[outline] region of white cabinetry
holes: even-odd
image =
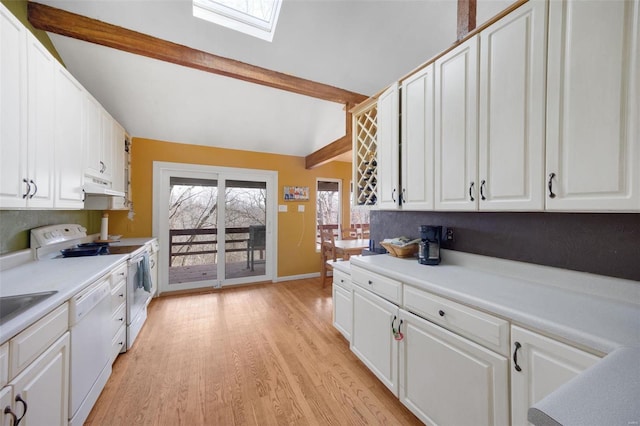
[[[113,160],[112,167],[112,189],[116,191],[124,192],[126,191],[125,172],[125,130],[119,123],[112,119],[112,146],[113,150],[112,155]]]
[[[114,126],[112,118],[106,110],[101,109],[101,135],[100,158],[101,171],[100,178],[108,182],[111,182],[113,172],[114,160],[113,162],[114,147],[113,130]]]
[[[84,92],[84,107],[85,111],[83,123],[83,133],[85,146],[84,155],[85,173],[91,176],[100,177],[102,167],[100,163],[101,161],[102,134],[101,125],[101,106],[89,92]]]
[[[477,108],[478,64],[478,39],[475,35],[435,61],[435,209],[440,210],[477,210]]]
[[[401,118],[401,180],[402,190],[400,195],[402,208],[408,210],[433,210],[434,206],[433,192],[434,188],[434,66],[430,65],[419,72],[402,81],[401,92],[402,113]]]
[[[113,270],[110,276],[111,296],[111,319],[112,321],[111,348],[110,360],[112,364],[119,354],[126,351],[126,300],[128,264],[125,262]]]
[[[83,137],[81,124],[83,120],[83,87],[62,67],[57,64],[55,74],[55,156],[56,184],[54,208],[83,208],[84,193],[82,189],[83,181]]]
[[[12,425],[12,415],[22,419],[20,424],[36,426],[41,425],[68,425],[69,362],[70,340],[68,330],[68,307],[65,303],[10,340],[8,345],[10,365],[6,365],[6,356],[0,357],[2,371],[8,370],[9,384],[0,390],[1,407],[9,409],[3,411],[2,425]],[[0,353],[6,353],[7,344]]]
[[[354,284],[353,289],[353,326],[351,338],[351,349],[360,359],[381,381],[394,395],[398,396],[398,342],[393,338],[392,327],[397,327],[399,323],[397,306]]]
[[[378,206],[383,209],[394,209],[399,207],[399,145],[399,95],[398,84],[396,82],[380,96],[377,103],[377,192]]]
[[[400,345],[400,400],[404,404],[425,423],[439,425],[505,425],[509,423],[508,384],[508,362],[506,357],[499,355],[455,334],[403,310],[400,310],[401,330],[404,335]]]
[[[545,77],[547,0],[531,0],[480,33],[480,82],[478,172],[479,206],[480,210],[516,210],[539,211],[544,209],[544,176]]]
[[[640,209],[640,94],[640,1],[569,1],[551,2],[549,8],[549,21],[547,99],[546,169],[548,182],[546,205],[547,210],[595,211]]]
[[[333,324],[335,328],[341,332],[347,341],[351,341],[352,322],[353,318],[352,311],[352,283],[349,275],[334,268],[332,292],[333,300]]]
[[[567,345],[513,325],[511,331],[512,348],[514,352],[511,361],[511,399],[512,425],[517,426],[528,425],[527,412],[531,406],[577,375],[581,372],[597,362],[600,358]]]
[[[26,84],[27,75],[26,66],[26,28],[0,3],[0,153],[0,207],[6,208],[23,207],[27,204],[23,197],[28,195],[27,186],[23,179],[27,179],[26,160],[26,117],[27,113]]]

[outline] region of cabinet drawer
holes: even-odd
[[[111,290],[111,309],[114,313],[126,300],[126,280],[122,282],[116,287]]]
[[[405,309],[431,321],[503,355],[508,356],[509,348],[509,323],[503,320],[441,297],[405,284],[403,292],[404,292]]]
[[[112,340],[111,355],[110,361],[113,363],[119,354],[125,351],[126,347],[126,327],[123,325],[119,330]]]
[[[389,278],[356,266],[351,266],[351,274],[352,282],[388,300],[393,303],[400,305],[402,298],[402,283],[393,279]]]
[[[0,348],[0,388],[8,382],[9,378],[8,376],[9,372],[9,355],[8,357],[9,351],[9,343],[4,343]]]
[[[115,336],[118,332],[120,327],[126,323],[126,305],[123,304],[117,311],[113,313],[112,317],[112,321],[111,336]]]
[[[66,302],[9,341],[10,345],[9,349],[10,357],[10,377],[14,377],[28,365],[33,361],[61,336],[67,331],[69,318],[68,305]]]
[[[335,270],[334,268],[333,275],[333,281],[334,285],[337,285],[341,287],[346,290],[351,290],[351,276],[341,271]]]
[[[126,282],[127,274],[127,262],[125,262],[112,271],[110,279],[110,283],[112,290],[119,286],[120,282]]]

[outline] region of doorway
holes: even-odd
[[[277,173],[272,171],[154,162],[154,208],[153,223],[154,235],[160,236],[161,252],[159,263],[160,292],[225,286],[262,281],[275,281],[276,254],[274,237],[276,224],[275,217]]]

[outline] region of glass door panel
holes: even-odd
[[[254,277],[266,275],[266,262],[267,258],[266,241],[266,228],[267,220],[266,211],[267,189],[266,182],[257,180],[253,181],[228,179],[225,182],[224,214],[225,236],[225,280],[241,279],[245,277]]]
[[[183,287],[187,283],[199,283],[195,287],[214,285],[218,278],[218,243],[219,239],[218,230],[218,183],[217,179],[170,177],[169,213],[169,287]]]

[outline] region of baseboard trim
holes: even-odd
[[[320,273],[319,272],[315,272],[315,273],[302,274],[279,277],[274,281],[277,282],[282,282],[296,280],[307,279],[312,278],[316,278],[320,277]]]

